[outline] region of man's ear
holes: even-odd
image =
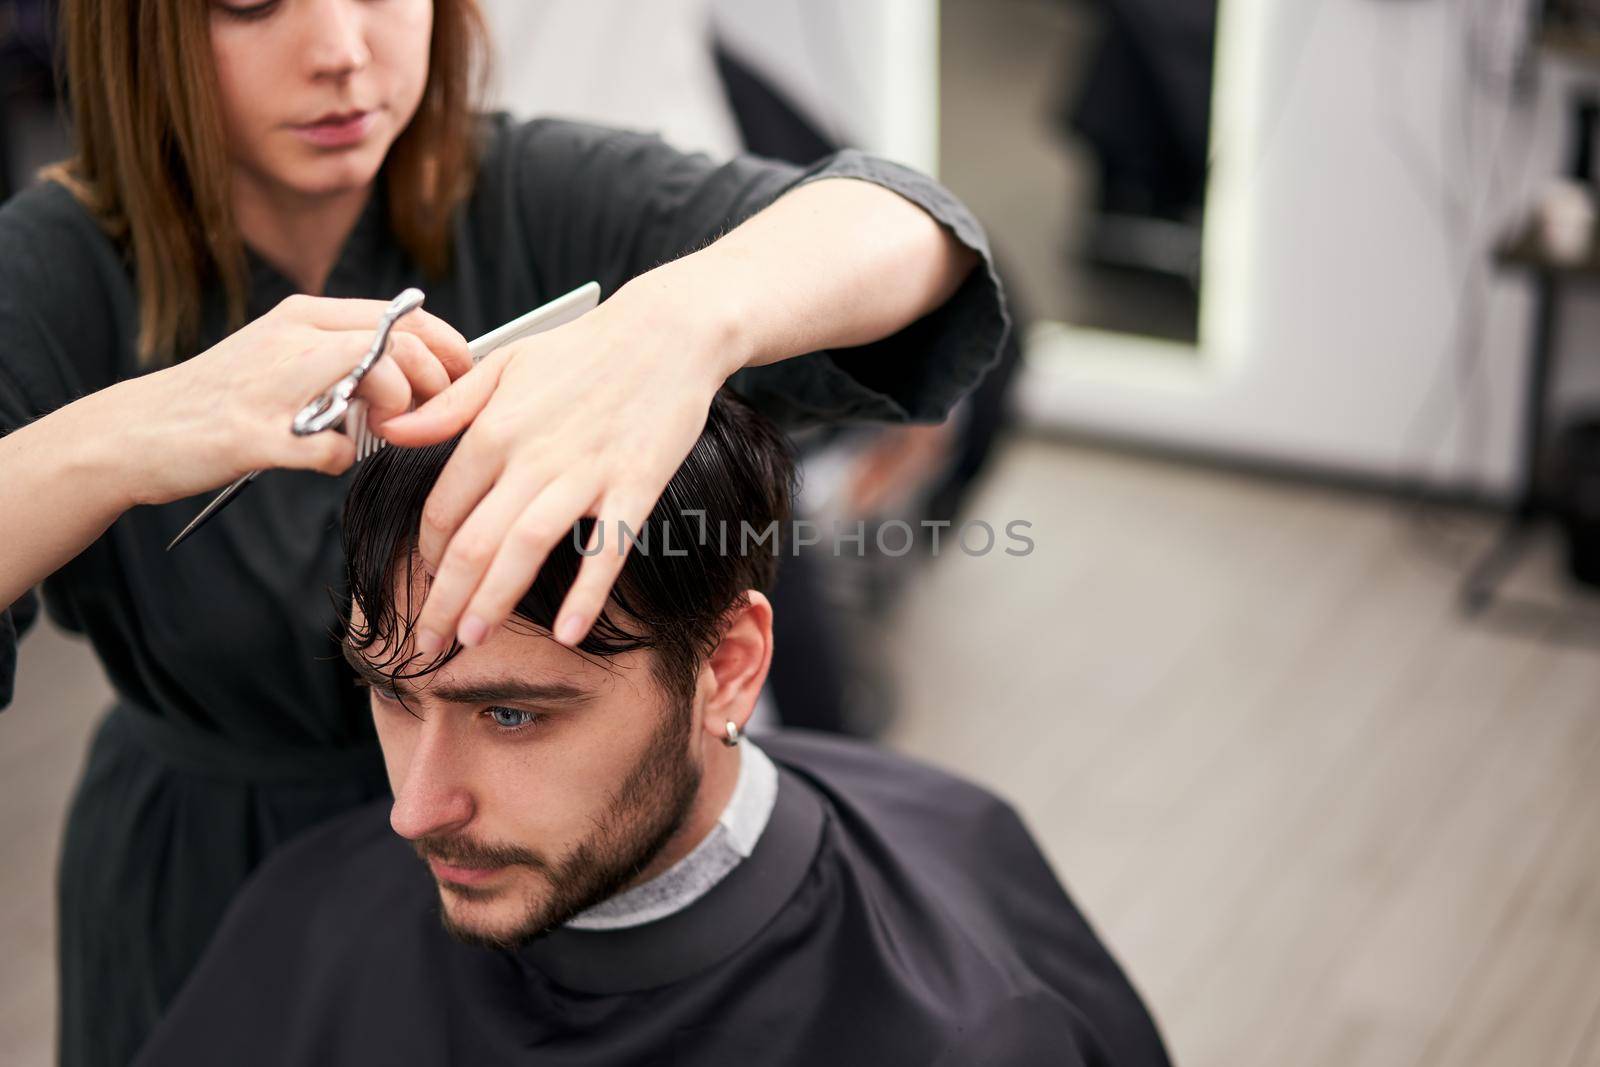
[[[701,726],[719,739],[725,737],[726,723],[732,721],[742,729],[753,710],[769,670],[773,645],[771,604],[762,593],[753,590],[746,592],[744,605],[734,610],[721,640],[702,666],[699,678],[704,699]]]

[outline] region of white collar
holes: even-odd
[[[681,911],[708,892],[753,851],[769,821],[777,795],[778,775],[769,757],[746,737],[741,744],[739,772],[734,789],[715,826],[688,855],[654,878],[584,910],[565,925],[580,930],[612,930],[642,925]]]

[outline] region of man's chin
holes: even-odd
[[[505,890],[492,891],[476,888],[458,892],[441,885],[441,919],[445,931],[455,939],[469,945],[498,949],[514,948],[542,936],[559,923],[546,907],[531,909],[513,893]]]

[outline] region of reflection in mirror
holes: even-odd
[[[1010,284],[1036,318],[1195,344],[1198,336],[1201,238],[1207,169],[1216,0],[943,0],[941,7],[941,178],[979,214],[1015,275]]]

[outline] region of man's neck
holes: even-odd
[[[567,922],[569,928],[594,931],[619,930],[651,923],[688,908],[717,886],[753,853],[764,835],[778,796],[778,773],[768,757],[752,742],[746,741],[736,754],[740,763],[735,787],[716,821],[688,852],[669,867],[583,911]]]
[[[299,292],[321,295],[338,257],[372,193],[372,185],[319,197],[309,197],[267,184],[249,175],[235,174],[233,202],[236,221],[245,243],[294,284]]]
[[[713,741],[714,747],[706,754],[699,791],[682,825],[647,867],[624,888],[631,888],[649,881],[672,867],[696,848],[717,824],[728,804],[738,780],[740,767],[740,750]]]

